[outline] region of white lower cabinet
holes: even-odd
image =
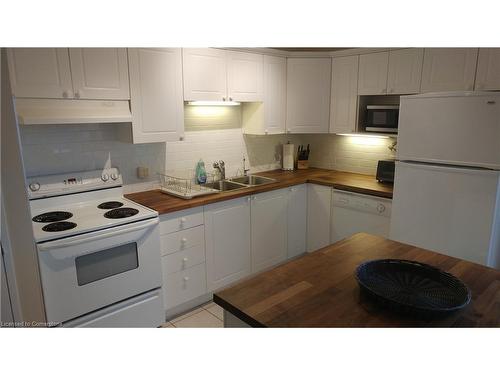
[[[307,199],[307,251],[314,251],[324,247],[330,244],[330,232],[331,210],[332,188],[327,186],[311,184],[308,184]]]
[[[204,207],[205,236],[207,279],[207,286],[209,291],[213,291],[250,274],[251,270],[250,227],[250,197],[244,197],[222,202],[211,204]]]
[[[168,274],[166,271],[168,261],[168,257],[162,257],[163,281],[164,303],[165,310],[168,310],[202,295],[206,293],[206,282],[205,263],[201,264],[176,273]]]
[[[305,184],[289,187],[288,190],[287,225],[287,257],[288,259],[299,255],[307,251],[306,237],[307,225],[307,185]]]
[[[257,272],[283,261],[287,258],[287,215],[288,189],[281,189],[255,195],[251,196],[251,248],[252,272]]]
[[[198,207],[160,216],[160,242],[162,258],[163,290],[163,297],[165,311],[173,308],[207,293],[206,276],[206,262],[203,217],[203,207]]]

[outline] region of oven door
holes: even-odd
[[[161,286],[160,245],[158,218],[146,220],[44,243],[37,245],[47,319],[49,322],[60,323],[88,313],[111,304],[134,296]]]

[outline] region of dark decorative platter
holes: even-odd
[[[402,313],[413,313],[430,317],[438,317],[462,309],[471,302],[471,294],[467,286],[460,280],[454,276],[430,265],[413,261],[394,259],[381,259],[362,263],[356,270],[356,278],[362,291],[365,292],[377,302],[387,307]]]

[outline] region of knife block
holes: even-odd
[[[298,160],[297,163],[297,169],[308,169],[309,167],[309,165],[308,160]]]

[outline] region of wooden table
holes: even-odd
[[[248,325],[255,327],[500,327],[500,271],[473,263],[364,233],[358,233],[349,238],[260,274],[214,294],[214,301],[232,315]],[[356,267],[367,260],[389,258],[412,260],[433,265],[460,278],[470,289],[472,294],[472,302],[464,309],[439,320],[425,320],[401,315],[376,305],[373,301],[361,294],[354,274]]]

